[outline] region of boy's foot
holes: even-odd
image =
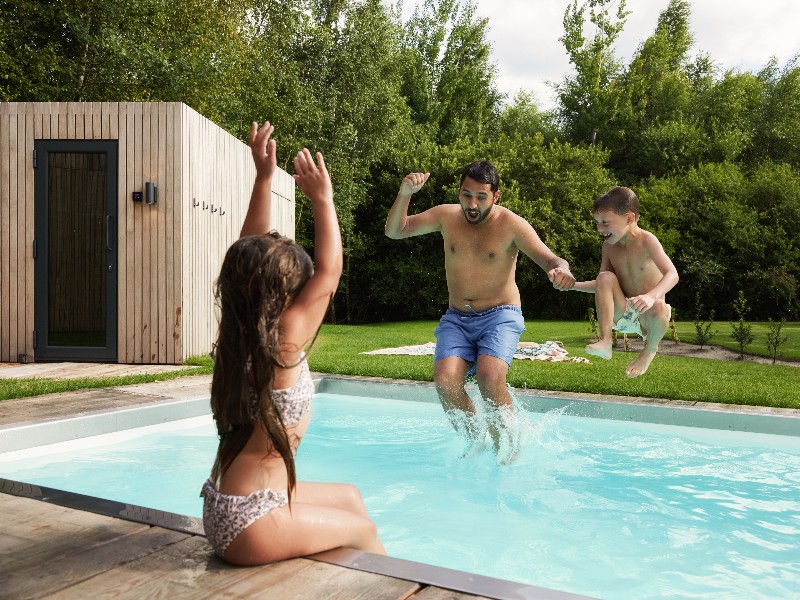
[[[635,360],[630,364],[626,370],[627,377],[634,378],[640,376],[646,372],[657,352],[653,351],[643,350]]]
[[[589,345],[585,346],[585,352],[591,355],[597,356],[606,360],[610,360],[612,357],[612,347],[610,343],[600,341]]]

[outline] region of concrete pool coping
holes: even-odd
[[[641,398],[593,396],[536,390],[515,390],[523,405],[538,412],[560,409],[571,415],[728,430],[800,436],[800,410],[745,406],[735,406]],[[209,414],[209,397],[206,392],[176,400],[150,398],[147,403],[84,412],[64,417],[31,420],[0,426],[0,453],[89,436]],[[361,570],[491,598],[574,598],[578,596],[566,593],[398,559],[339,549],[317,555],[315,559],[344,567]],[[0,492],[28,497],[77,509],[201,535],[202,525],[199,519],[21,483],[0,479]],[[436,393],[432,383],[372,378],[314,374],[318,392],[370,397],[388,395],[393,398],[436,403]]]
[[[524,407],[534,412],[545,412],[562,409],[566,415],[745,432],[800,436],[800,410],[743,405],[731,405],[634,397],[605,397],[574,393],[516,389],[516,396]],[[150,400],[146,403],[83,412],[72,415],[0,425],[0,453],[22,450],[38,446],[210,414],[209,395],[204,393],[177,400]],[[433,383],[390,379],[315,374],[314,381],[318,392],[367,397],[389,397],[400,400],[438,402]]]

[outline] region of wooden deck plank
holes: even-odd
[[[297,559],[259,567],[238,568],[227,565],[215,556],[204,538],[194,537],[160,548],[153,553],[82,581],[48,596],[60,600],[83,598],[123,600],[129,598],[202,599],[215,597],[238,598],[260,597],[324,600],[328,598],[346,598],[350,600],[398,600],[409,597],[420,586],[415,583],[338,567],[305,559]]]
[[[158,551],[161,548],[191,537],[190,535],[158,527],[149,527],[131,534],[120,536],[107,542],[75,548],[68,554],[41,560],[27,567],[14,572],[3,582],[0,597],[17,598],[35,598],[50,597],[53,593],[78,584],[95,575],[108,572],[114,573],[116,568]]]
[[[435,587],[426,587],[409,599],[410,600],[490,600],[483,596],[478,596]]]
[[[336,566],[331,564],[304,559],[295,559],[261,567],[250,568],[252,575],[233,582],[219,581],[222,585],[214,590],[218,594],[229,593],[238,598],[251,598],[256,597],[268,585],[270,597],[315,600],[324,600],[330,598],[346,598],[350,600],[396,600],[409,597],[421,587],[418,583]],[[203,597],[200,593],[189,597],[198,600]],[[223,566],[227,571],[232,568]]]
[[[0,529],[0,591],[6,588],[4,580],[11,575],[12,571],[26,568],[31,565],[39,565],[65,557],[75,552],[76,548],[84,548],[106,543],[117,538],[148,529],[148,525],[66,508],[31,499],[0,494],[3,517]]]

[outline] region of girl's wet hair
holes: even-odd
[[[624,215],[631,211],[637,218],[640,213],[640,205],[639,200],[635,193],[631,189],[621,186],[617,186],[612,189],[602,196],[596,199],[594,203],[594,212],[603,211],[613,211],[615,214]]]
[[[215,287],[215,295],[220,317],[218,334],[214,350],[215,360],[211,389],[211,405],[220,440],[211,478],[215,484],[246,444],[254,427],[251,405],[257,403],[260,422],[267,434],[273,449],[278,451],[286,464],[290,493],[295,484],[293,449],[284,426],[280,412],[271,400],[275,369],[293,366],[280,364],[281,345],[279,326],[281,316],[288,305],[297,295],[313,273],[313,262],[303,248],[290,239],[275,232],[267,234],[240,238],[227,251]]]

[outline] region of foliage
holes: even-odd
[[[669,329],[670,339],[676,343],[680,342],[680,341],[676,326],[676,319],[677,311],[674,309],[672,309],[669,322]]]
[[[711,330],[715,312],[711,308],[707,321],[702,317],[703,309],[703,305],[700,300],[700,292],[696,294],[695,304],[696,308],[694,321],[695,335],[694,342],[698,344],[702,350],[703,346],[709,343],[717,332]]]
[[[698,292],[703,305],[714,307],[719,318],[734,319],[732,307],[740,289],[746,294],[754,318],[800,315],[800,155],[800,55],[780,65],[775,58],[754,72],[723,68],[710,55],[694,52],[689,0],[670,0],[629,61],[616,57],[615,46],[630,14],[623,0],[573,0],[564,7],[562,43],[573,70],[554,86],[559,102],[553,111],[542,111],[533,96],[522,90],[509,99],[499,92],[489,36],[490,21],[477,15],[475,0],[424,0],[404,23],[399,3],[380,0],[59,0],[0,0],[0,101],[183,101],[245,141],[250,121],[270,119],[276,126],[280,166],[291,171],[291,157],[302,147],[323,151],[331,171],[345,248],[345,267],[331,319],[346,322],[436,318],[448,304],[441,239],[437,234],[393,242],[383,235],[384,220],[405,173],[428,170],[431,179],[412,201],[412,212],[454,200],[459,170],[476,158],[495,161],[501,174],[502,204],[529,220],[550,249],[567,260],[579,280],[595,277],[601,250],[590,212],[593,199],[619,183],[634,188],[642,203],[641,226],[657,235],[682,277],[668,300],[679,311],[692,311]],[[590,302],[584,294],[556,293],[533,262],[520,256],[517,277],[526,316],[582,319]],[[297,194],[297,240],[313,252],[313,227],[309,202]]]
[[[746,314],[750,311],[746,299],[742,290],[740,290],[738,297],[733,304],[733,309],[738,318],[737,322],[732,324],[732,330],[731,337],[738,343],[740,354],[740,359],[744,359],[744,348],[753,342],[752,327],[745,320]]]
[[[595,308],[589,307],[586,313],[586,318],[589,324],[589,330],[592,336],[595,341],[599,341],[600,337],[599,332],[598,322],[596,318]]]
[[[612,131],[611,124],[615,121],[622,101],[618,81],[620,66],[613,53],[613,44],[623,28],[628,13],[625,9],[625,0],[620,0],[616,12],[612,14],[613,0],[592,0],[579,4],[578,0],[573,0],[566,9],[563,22],[565,32],[561,38],[571,62],[575,67],[575,74],[567,76],[564,81],[556,86],[560,102],[560,118],[570,139],[590,144],[607,143]],[[588,37],[584,34],[587,19],[594,28],[594,34]]]
[[[785,317],[776,322],[769,318],[769,331],[767,334],[767,341],[766,345],[767,351],[772,358],[772,362],[774,365],[778,357],[780,348],[788,339],[788,335],[781,335],[781,332],[786,322]]]

